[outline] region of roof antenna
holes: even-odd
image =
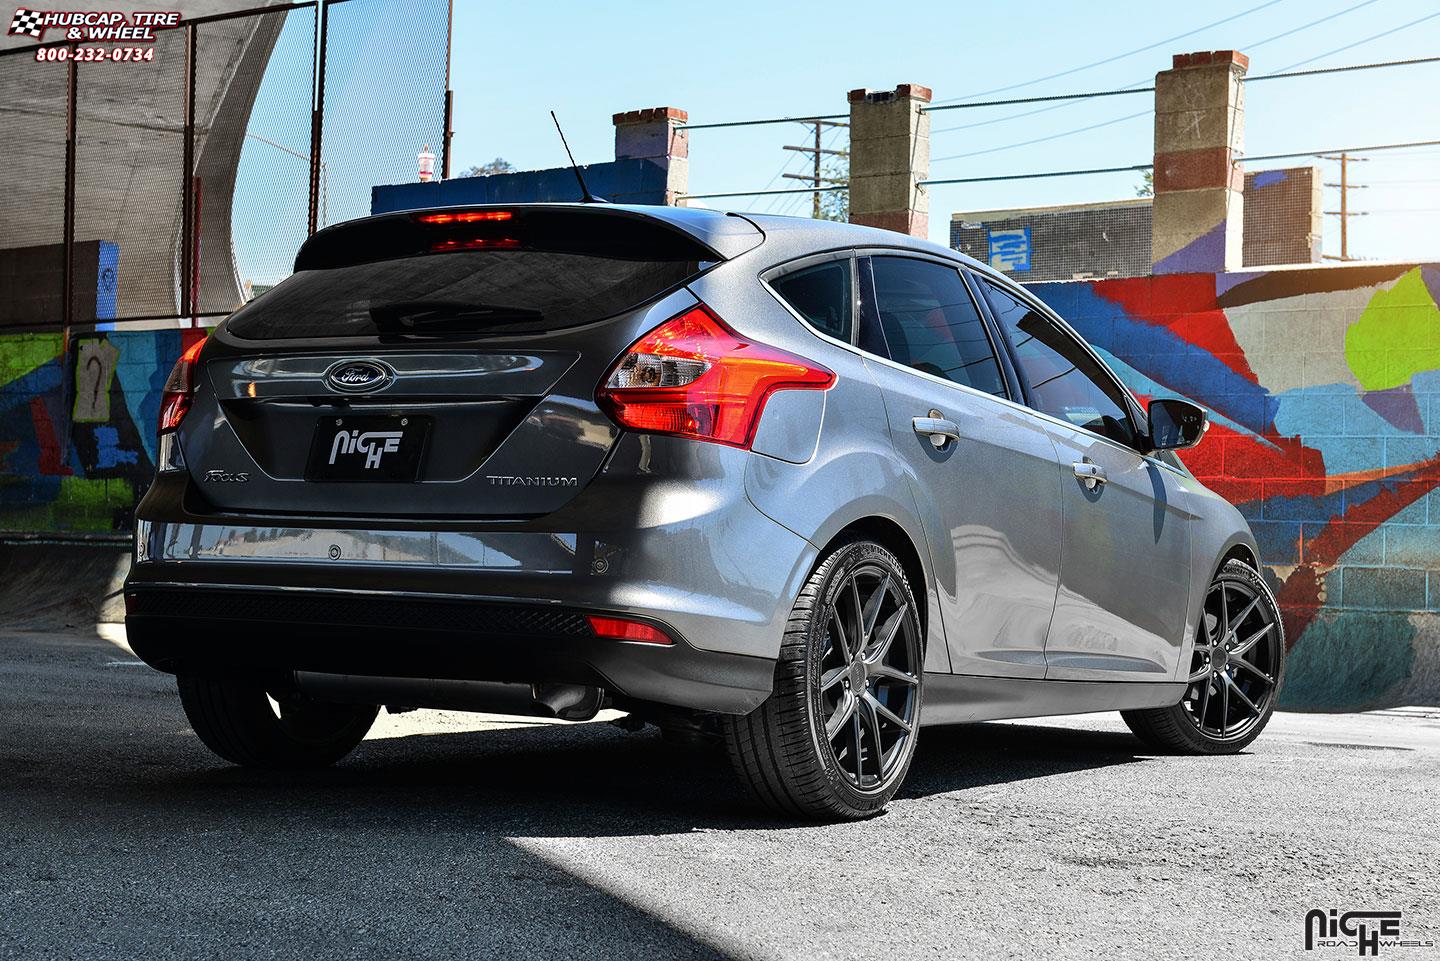
[[[554,123],[568,157],[582,194],[582,203],[605,203],[606,201],[591,194],[584,180],[579,167],[575,161],[555,112],[551,109],[550,114]]]

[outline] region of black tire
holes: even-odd
[[[880,813],[902,784],[914,754],[922,696],[924,646],[916,600],[901,563],[889,550],[869,540],[844,543],[822,559],[800,593],[786,624],[771,698],[748,715],[722,718],[727,752],[740,779],[754,798],[773,811],[794,817],[821,820],[854,820]],[[855,646],[849,638],[857,629],[864,642]],[[834,723],[836,734],[827,736],[826,723]]]
[[[1189,685],[1181,702],[1171,707],[1121,712],[1126,724],[1146,744],[1163,752],[1199,755],[1234,754],[1244,749],[1260,735],[1272,716],[1284,679],[1285,647],[1284,629],[1278,605],[1263,578],[1253,568],[1236,559],[1223,565],[1208,591],[1189,668]],[[1238,600],[1241,605],[1238,615],[1233,606]]]
[[[278,713],[264,687],[257,683],[188,676],[176,678],[182,705],[193,729],[206,746],[224,760],[247,767],[292,769],[328,766],[348,755],[364,738],[378,713],[378,706],[329,704],[287,694],[277,700]]]

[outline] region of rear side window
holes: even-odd
[[[879,255],[871,259],[877,309],[892,360],[965,386],[1003,397],[1007,394],[994,350],[979,311],[957,269],[933,262]]]
[[[1105,370],[1075,338],[1041,313],[989,281],[985,281],[985,290],[1001,326],[1013,346],[1015,359],[1028,384],[1033,406],[1046,414],[1127,445],[1135,445],[1135,434],[1124,394]]]
[[[803,268],[786,274],[770,281],[770,285],[783,300],[817,329],[830,336],[846,342],[851,342],[853,325],[853,302],[851,278],[851,261],[845,259]]]
[[[253,340],[386,335],[475,335],[548,331],[599,320],[635,308],[686,282],[703,268],[699,261],[605,256],[597,253],[497,249],[432,253],[319,269],[301,270],[232,315],[226,325],[232,336]]]

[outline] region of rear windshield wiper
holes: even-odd
[[[437,300],[415,300],[395,302],[370,308],[370,314],[379,329],[386,332],[412,331],[416,332],[439,331],[461,327],[468,328],[477,322],[492,325],[514,323],[535,323],[544,321],[544,312],[536,308],[513,305]]]

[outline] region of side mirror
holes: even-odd
[[[1185,400],[1169,398],[1151,400],[1147,409],[1150,429],[1149,446],[1154,451],[1192,448],[1199,443],[1209,426],[1208,413],[1202,408]]]

